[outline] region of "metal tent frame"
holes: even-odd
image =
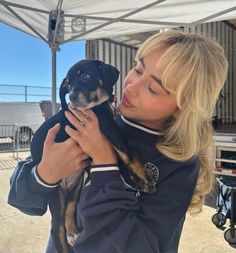
[[[56,63],[57,53],[60,49],[60,46],[65,43],[71,41],[83,39],[83,35],[84,36],[105,27],[117,22],[138,24],[155,25],[166,27],[175,27],[182,26],[187,27],[206,22],[215,18],[234,11],[236,10],[236,6],[231,7],[200,19],[194,21],[190,23],[180,22],[155,21],[151,20],[132,19],[128,18],[132,16],[145,10],[147,10],[164,2],[168,2],[168,0],[163,0],[153,1],[139,8],[129,11],[125,14],[114,18],[103,17],[99,16],[85,15],[74,15],[67,13],[62,9],[62,5],[64,0],[58,0],[57,4],[55,9],[49,11],[20,4],[7,1],[0,0],[0,5],[4,7],[4,8],[21,22],[31,31],[31,35],[41,39],[48,44],[51,50],[52,72],[52,113],[55,114],[56,110]],[[42,34],[12,8],[45,14],[48,16],[48,33],[47,38]],[[80,34],[65,40],[63,36],[65,27],[64,26],[64,20],[67,16],[76,19],[80,26]],[[86,20],[102,21],[103,23],[92,28],[87,30],[86,27]],[[0,21],[15,28],[14,26],[2,20],[0,15]],[[18,28],[16,28],[24,32],[27,32]]]

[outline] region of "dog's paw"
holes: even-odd
[[[156,192],[156,181],[154,176],[147,171],[145,171],[145,178],[141,177],[143,178],[140,177],[135,173],[131,170],[130,171],[130,177],[136,185],[137,188],[142,192],[151,193]]]
[[[80,234],[71,233],[67,233],[67,238],[68,244],[72,246],[73,247],[79,235]]]
[[[135,184],[137,189],[143,192],[152,193],[152,192],[156,192],[156,179],[154,175],[148,170],[147,170],[139,160],[137,157],[135,157],[127,163],[127,167],[129,168],[129,173],[130,177]]]

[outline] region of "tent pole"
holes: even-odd
[[[57,52],[57,48],[53,47],[51,48],[52,58],[52,114],[53,116],[56,112],[56,102],[57,104],[56,97],[57,92],[56,83],[56,60]]]

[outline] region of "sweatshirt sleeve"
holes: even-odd
[[[194,169],[185,166],[178,169],[157,186],[157,192],[152,194],[134,192],[126,189],[120,177],[118,167],[115,166],[95,167],[91,169],[91,184],[85,187],[82,192],[77,211],[78,224],[82,229],[75,245],[75,252],[86,253],[116,253],[120,252],[125,253],[141,253],[146,252],[150,253],[177,252],[179,238],[181,233],[186,212],[190,203],[195,186],[198,172],[197,165]],[[173,194],[178,191],[177,196]]]
[[[46,212],[50,197],[54,190],[57,186],[57,184],[53,185],[49,185],[42,181],[37,174],[37,165],[35,165],[29,156],[27,159],[18,163],[10,179],[10,190],[8,196],[8,204],[14,207],[27,214],[32,215],[42,215]]]

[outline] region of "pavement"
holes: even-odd
[[[23,159],[28,156],[28,152],[18,152],[18,160],[14,158],[12,153],[0,153],[0,206],[1,204],[0,213],[0,253],[44,253],[50,229],[50,214],[48,211],[43,217],[31,216],[27,215],[12,207],[7,204],[7,197],[9,189],[9,179],[19,159]],[[199,215],[193,216],[187,215],[182,234],[178,253],[236,253],[236,248],[231,247],[224,239],[222,230],[218,229],[212,224],[211,219],[212,215],[215,214],[215,208],[205,205],[204,204],[203,211]]]

